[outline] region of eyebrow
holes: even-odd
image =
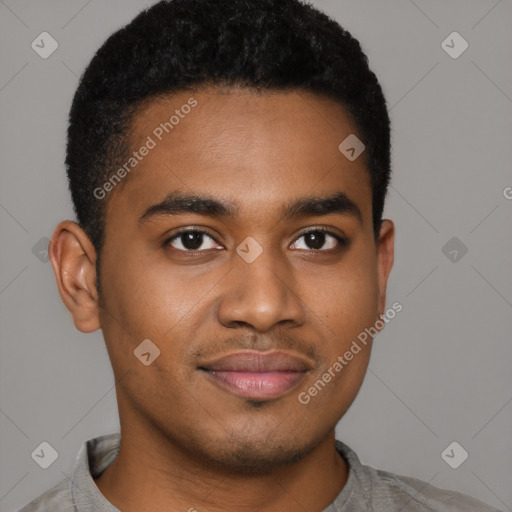
[[[164,200],[147,208],[138,221],[139,225],[157,216],[166,215],[176,215],[188,213],[194,213],[214,218],[237,217],[240,209],[238,205],[227,201],[204,195],[190,194],[182,194],[178,192],[170,192]],[[300,198],[285,205],[283,217],[286,220],[315,216],[334,214],[353,216],[362,224],[362,212],[355,202],[341,191],[327,197],[319,196],[312,196]]]

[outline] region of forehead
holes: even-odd
[[[342,191],[358,203],[362,211],[371,207],[371,193],[369,177],[364,155],[354,161],[348,160],[339,149],[340,143],[357,132],[353,123],[341,104],[330,99],[303,91],[256,92],[250,89],[204,89],[200,91],[181,91],[149,101],[135,116],[131,126],[129,141],[131,151],[138,153],[136,165],[127,174],[118,198],[114,194],[111,201],[140,211],[152,203],[160,201],[169,193],[177,189],[185,192],[219,197],[249,207],[253,206],[278,207],[294,198],[304,195],[319,195]]]

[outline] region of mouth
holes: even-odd
[[[313,366],[309,360],[300,356],[289,352],[277,351],[264,352],[252,351],[244,351],[235,353],[202,364],[197,368],[204,373],[210,381],[223,389],[243,398],[249,399],[254,401],[276,399],[286,394],[298,386]]]

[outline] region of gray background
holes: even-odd
[[[503,510],[512,510],[512,342],[511,202],[504,193],[512,184],[512,4],[510,0],[317,0],[312,3],[330,14],[360,40],[388,98],[393,126],[393,181],[385,213],[397,226],[396,260],[389,287],[388,302],[400,301],[404,308],[375,341],[369,372],[358,398],[339,426],[337,436],[356,450],[363,462],[473,495]],[[63,166],[67,114],[79,75],[103,40],[151,2],[132,0],[89,0],[45,1],[0,0],[0,160],[1,168],[0,215],[1,242],[0,303],[1,348],[0,441],[0,510],[13,511],[69,474],[78,449],[86,439],[119,429],[113,377],[100,331],[87,336],[77,331],[59,298],[50,264],[33,255],[33,248],[43,237],[49,237],[60,219],[73,217]],[[42,441],[48,441],[60,454],[55,463],[44,471],[29,456]],[[31,42],[45,30],[59,42],[58,50],[45,61],[32,50]],[[454,440],[468,451],[470,457],[456,470],[447,466],[440,453]],[[469,49],[455,60],[440,45],[455,30],[469,42]],[[441,249],[454,235],[469,251],[455,263]]]

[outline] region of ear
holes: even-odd
[[[381,224],[377,246],[378,256],[378,270],[378,317],[384,314],[386,305],[386,294],[388,278],[392,268],[394,260],[394,240],[395,230],[394,223],[390,220],[384,219]]]
[[[63,221],[56,228],[50,242],[48,253],[56,277],[59,293],[63,302],[72,315],[74,323],[77,329],[87,334],[100,328],[99,315],[98,293],[96,287],[96,253],[94,247],[84,230],[77,223],[70,221]]]

